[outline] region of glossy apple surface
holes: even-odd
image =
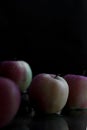
[[[66,108],[75,109],[81,108],[82,109],[87,108],[87,77],[84,76],[71,74],[68,74],[64,76],[64,78],[67,82],[69,86],[69,95],[66,106],[68,107]]]
[[[19,89],[17,85],[12,81],[6,78],[1,78],[0,76],[0,128],[5,126],[9,124],[12,119],[13,119],[17,112],[19,108],[21,100],[21,97]]]
[[[29,86],[31,82],[32,78],[32,71],[29,64],[27,62],[23,61],[3,61],[2,63],[1,61],[0,68],[0,76],[6,77],[12,80],[19,86],[21,91],[24,92],[22,91],[26,91],[26,90]]]
[[[69,92],[68,84],[67,83],[62,77],[49,74],[45,74],[41,73],[43,74],[39,74],[34,77],[29,88],[29,96],[30,100],[32,103],[34,108],[35,108],[44,112],[49,113],[55,113],[61,111],[65,105],[66,104]]]

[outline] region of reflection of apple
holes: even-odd
[[[68,116],[67,114],[65,118],[68,124],[69,129],[72,130],[87,130],[87,110],[81,110],[83,111],[79,110],[81,111],[77,110],[75,110],[67,112]]]
[[[33,117],[33,119],[30,125],[30,129],[33,130],[69,130],[68,125],[65,119],[62,117],[58,115],[54,115],[48,116],[50,115],[46,116],[47,115],[43,116],[39,116]]]
[[[32,71],[28,63],[24,61],[3,61],[2,63],[1,61],[0,68],[0,76],[6,77],[11,79],[12,80],[16,83],[17,83],[20,88],[21,91],[25,91],[27,89],[31,82],[32,78]]]
[[[53,113],[60,112],[62,110],[65,105],[67,101],[69,90],[67,82],[62,78],[62,77],[49,74],[45,74],[41,73],[43,74],[39,74],[34,77],[29,88],[29,96],[30,100],[35,108],[36,108],[44,112],[49,113]]]
[[[67,108],[71,109],[75,109],[82,108],[80,109],[87,108],[87,77],[78,75],[68,74],[69,75],[65,75],[64,77],[67,82],[69,86],[69,95],[66,106],[67,106]]]
[[[2,78],[1,76],[0,81],[0,128],[7,125],[8,124],[9,124],[12,119],[13,119],[17,112],[19,108],[21,100],[21,97],[20,92],[18,86],[11,80],[6,78]]]

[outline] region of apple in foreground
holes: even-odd
[[[23,61],[4,61],[0,63],[0,76],[5,77],[6,77],[12,80],[19,86],[21,91],[23,92],[26,91],[26,90],[29,86],[31,82],[32,78],[32,71],[29,64],[27,62]]]
[[[66,105],[67,108],[72,109],[83,109],[87,108],[87,77],[79,75],[72,74],[68,74],[64,76],[64,78],[67,82],[69,86],[69,95]]]
[[[35,109],[36,110],[46,113],[56,113],[61,111],[65,105],[66,104],[69,92],[69,88],[67,82],[62,77],[50,74],[42,73],[37,75],[33,78],[33,79],[29,88],[29,95],[30,101],[32,104],[32,105]]]
[[[9,79],[0,77],[0,128],[1,128],[9,124],[13,119],[15,115],[16,115],[20,105],[21,99],[21,95],[18,87],[14,82]]]

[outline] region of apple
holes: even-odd
[[[67,82],[69,86],[69,96],[67,101],[66,106],[68,109],[83,109],[87,108],[87,77],[85,76],[72,74],[68,74],[64,76],[64,78]]]
[[[17,113],[20,105],[21,99],[21,94],[19,89],[17,85],[11,80],[6,78],[0,77],[0,128],[1,128],[9,124],[13,119]]]
[[[2,63],[1,61],[0,68],[0,76],[6,77],[12,80],[19,86],[21,91],[23,92],[26,91],[26,90],[29,86],[31,82],[32,78],[32,71],[29,64],[27,62],[23,61],[3,61]]]
[[[36,75],[33,79],[29,88],[29,95],[30,101],[32,105],[36,111],[39,110],[46,113],[56,113],[61,111],[65,105],[66,104],[69,92],[69,88],[67,83],[64,78],[63,78],[59,76],[54,75],[50,74],[43,73]]]

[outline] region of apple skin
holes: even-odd
[[[6,77],[12,80],[19,86],[21,91],[23,92],[26,91],[26,90],[29,86],[31,82],[32,78],[32,71],[29,64],[27,62],[23,61],[3,61],[2,63],[1,61],[0,68],[0,76],[5,77]]]
[[[13,119],[15,115],[16,115],[20,105],[21,99],[21,95],[20,91],[18,87],[14,82],[9,79],[0,77],[0,128],[1,128],[9,124]]]
[[[72,74],[68,74],[64,76],[64,78],[67,82],[69,86],[69,95],[66,105],[67,109],[83,109],[87,108],[87,77],[79,75]]]
[[[42,73],[37,75],[36,75],[33,79],[29,88],[29,94],[30,102],[31,102],[33,107],[36,109],[41,111],[45,113],[56,113],[61,111],[65,105],[66,104],[69,92],[68,84],[67,83],[62,77],[53,75],[51,74]]]

